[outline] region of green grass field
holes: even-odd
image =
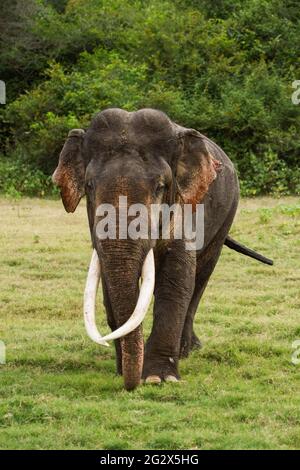
[[[0,340],[5,341],[7,352],[6,365],[0,365],[0,449],[27,449],[230,449],[234,448],[285,449],[300,448],[300,365],[292,365],[292,342],[300,338],[300,201],[295,198],[242,200],[232,233],[238,240],[274,259],[276,265],[269,267],[224,248],[221,259],[211,279],[196,318],[196,331],[205,345],[181,363],[182,382],[175,384],[166,384],[159,386],[142,386],[133,392],[124,391],[121,377],[115,377],[114,348],[102,348],[91,342],[85,333],[82,316],[82,300],[86,274],[91,252],[84,201],[74,215],[66,214],[60,202],[32,199],[15,202],[2,198],[0,202],[1,217],[0,234],[0,305],[1,311]],[[99,324],[103,332],[108,331],[101,302],[99,298]],[[145,328],[147,334],[151,326],[152,317],[149,313]]]

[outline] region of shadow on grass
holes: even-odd
[[[116,369],[114,359],[105,359],[99,358],[99,360],[89,360],[85,361],[72,359],[73,360],[68,359],[60,360],[57,358],[20,358],[9,362],[8,366],[14,367],[42,368],[45,371],[53,372],[76,371],[90,371],[114,374]]]

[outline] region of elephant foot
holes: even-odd
[[[152,376],[148,376],[144,381],[145,384],[160,385],[162,382],[162,378],[156,375],[150,375]],[[164,382],[172,383],[176,383],[180,381],[179,380],[177,377],[171,375],[167,375],[164,379],[163,378]]]
[[[179,382],[179,375],[177,369],[177,362],[172,358],[162,359],[156,360],[148,358],[145,358],[143,373],[144,384],[153,384],[158,385],[164,382]]]
[[[180,358],[187,358],[192,350],[202,349],[202,344],[201,342],[194,332],[193,331],[190,337],[186,335],[182,337],[181,343]]]
[[[146,384],[153,384],[158,385],[162,383],[160,382],[162,382],[160,377],[156,375],[151,375],[147,377],[146,378],[144,382]]]
[[[177,377],[171,375],[167,375],[169,376],[166,376],[164,380],[166,381],[164,382],[171,382],[175,383],[180,381],[179,380]]]

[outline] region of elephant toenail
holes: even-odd
[[[167,382],[177,382],[179,381],[175,376],[169,375],[167,376],[166,376],[164,380]]]
[[[152,376],[148,376],[145,381],[146,384],[160,384],[161,382],[161,378],[159,376],[155,375],[150,375]]]

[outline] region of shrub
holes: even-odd
[[[36,196],[42,197],[46,195],[53,194],[51,195],[57,194],[57,190],[52,186],[51,177],[46,175],[39,170],[33,169],[19,160],[14,160],[1,157],[0,160],[0,192],[10,197],[17,198],[21,196],[21,195]]]
[[[24,165],[50,175],[56,165],[60,149],[69,129],[73,127],[86,127],[94,113],[108,107],[119,106],[130,111],[146,106],[159,108],[168,113],[171,118],[185,126],[197,128],[221,145],[235,163],[240,176],[243,194],[254,195],[270,192],[282,193],[299,192],[298,158],[300,145],[299,123],[300,119],[300,107],[291,103],[292,85],[299,62],[296,47],[300,29],[295,3],[282,0],[256,0],[212,2],[208,0],[163,1],[119,0],[30,0],[23,12],[19,0],[15,0],[16,9],[8,8],[8,23],[19,19],[21,39],[15,32],[12,39],[5,28],[4,42],[7,46],[0,62],[0,73],[6,74],[8,89],[12,90],[7,107],[0,115],[2,152]],[[15,70],[21,78],[16,81]]]

